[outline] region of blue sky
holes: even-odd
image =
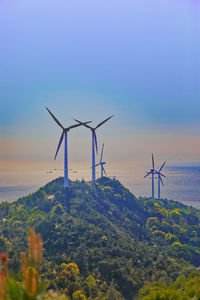
[[[72,1],[2,0],[0,4],[0,116],[1,142],[0,159],[50,160],[60,133],[45,111],[46,104],[66,125],[71,124],[72,116],[85,120],[94,120],[98,122],[114,112],[115,116],[105,128],[100,130],[99,135],[109,144],[108,157],[113,158],[113,149],[117,149],[113,159],[119,160],[144,159],[149,152],[157,150],[161,156],[171,159],[179,159],[178,151],[185,160],[200,159],[200,155],[196,149],[200,142],[198,136],[200,124],[200,5],[197,0],[176,0],[96,1]],[[72,144],[76,141],[81,144],[83,135],[88,136],[87,132],[80,130],[72,135]],[[42,140],[48,144],[48,151],[44,143],[39,151],[38,146]],[[73,160],[88,159],[77,154]],[[173,145],[178,136],[180,149]]]

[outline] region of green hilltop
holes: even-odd
[[[136,299],[139,291],[142,287],[160,281],[164,284],[169,285],[173,283],[179,275],[187,274],[196,268],[200,266],[200,211],[196,209],[174,201],[137,198],[118,181],[104,177],[97,180],[96,187],[84,181],[71,182],[68,190],[64,193],[63,184],[63,178],[59,178],[49,183],[31,195],[18,199],[15,203],[0,203],[0,252],[7,252],[9,257],[9,267],[14,273],[19,270],[21,257],[20,253],[27,250],[27,233],[29,227],[33,227],[35,231],[41,234],[43,242],[43,249],[42,278],[46,281],[48,288],[58,290],[67,288],[71,294],[78,289],[82,289],[86,295],[90,299]],[[80,273],[80,278],[70,283],[60,278],[63,263],[67,264],[71,262],[77,263]],[[94,279],[96,284],[91,296],[86,284],[88,276]],[[108,298],[109,293],[113,295],[113,298]]]

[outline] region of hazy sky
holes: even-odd
[[[49,116],[45,109],[46,104],[65,126],[73,124],[72,118],[75,117],[85,121],[92,120],[97,123],[111,114],[116,116],[98,131],[99,143],[105,142],[105,154],[108,160],[143,160],[149,158],[152,151],[162,159],[187,161],[200,159],[200,0],[103,0],[99,1],[53,0],[0,0],[0,160],[52,160],[60,134],[60,129]],[[70,160],[90,160],[90,132],[84,128],[70,131]],[[62,160],[62,150],[58,158]]]

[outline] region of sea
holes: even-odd
[[[0,202],[12,202],[21,197],[31,194],[50,181],[58,177],[63,176],[63,162],[0,162]],[[200,166],[190,166],[170,165],[163,168],[163,174],[167,177],[163,178],[164,186],[161,186],[161,198],[171,200],[182,202],[184,204],[200,209]],[[110,162],[105,165],[106,172],[108,177],[117,179],[137,197],[151,197],[151,176],[144,179],[144,177],[149,170],[150,166],[143,162]],[[69,178],[72,180],[80,180],[91,181],[91,172],[90,163],[84,162],[71,162],[69,165]],[[157,198],[157,178],[155,178],[155,198]],[[96,173],[96,178],[100,177],[100,168],[97,168]]]

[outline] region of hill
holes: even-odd
[[[9,267],[14,271],[18,270],[20,263],[20,253],[27,250],[27,228],[32,227],[41,234],[43,241],[44,255],[42,267],[42,275],[48,282],[49,288],[59,289],[65,287],[64,281],[59,279],[62,264],[73,262],[77,264],[80,270],[80,276],[86,278],[91,274],[96,280],[98,289],[105,295],[112,289],[118,296],[112,299],[134,299],[138,293],[139,289],[145,285],[158,280],[170,285],[181,274],[186,274],[200,265],[200,211],[194,208],[185,206],[178,202],[164,200],[138,199],[132,194],[118,181],[105,178],[98,179],[95,187],[83,181],[70,182],[70,187],[66,193],[63,189],[63,178],[59,178],[47,184],[35,193],[11,203],[1,203],[0,208],[1,225],[0,230],[0,252],[7,252],[9,256]]]

